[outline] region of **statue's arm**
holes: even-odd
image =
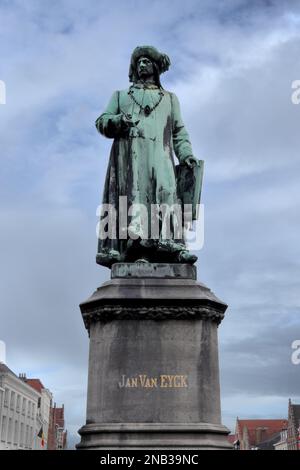
[[[109,138],[113,138],[117,137],[121,135],[124,129],[124,124],[122,118],[122,113],[119,112],[119,92],[115,91],[112,96],[108,105],[106,109],[97,119],[95,123],[97,130],[103,135]]]
[[[174,151],[180,163],[185,162],[188,157],[193,156],[192,146],[191,145],[189,135],[184,125],[181,115],[179,102],[177,96],[173,93],[171,93],[172,107],[172,123],[173,145]]]

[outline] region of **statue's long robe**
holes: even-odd
[[[180,163],[193,154],[188,134],[182,120],[178,99],[175,94],[161,89],[164,95],[157,107],[148,115],[133,100],[126,90],[114,92],[105,111],[96,121],[96,126],[100,133],[109,138],[114,139],[110,155],[103,196],[103,204],[112,204],[118,211],[119,203],[119,196],[127,196],[128,208],[133,204],[144,204],[150,212],[150,204],[165,204],[172,205],[178,203],[174,157],[174,152]],[[132,87],[135,100],[144,107],[148,104],[152,109],[160,99],[160,89],[156,87],[145,89],[137,84]],[[118,239],[112,240],[108,239],[104,240],[99,239],[98,252],[110,249],[118,250],[121,254],[126,252],[127,241]],[[139,121],[129,132],[124,132],[121,119],[123,114],[130,114],[134,122]]]

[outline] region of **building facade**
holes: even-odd
[[[34,378],[27,378],[25,374],[20,374],[19,377],[39,393],[39,397],[37,411],[37,425],[36,429],[37,443],[37,448],[41,450],[46,450],[48,447],[48,438],[50,418],[50,412],[52,401],[52,395],[50,391],[44,387],[40,379]]]
[[[279,434],[282,430],[287,429],[288,423],[287,419],[258,419],[242,420],[237,418],[236,424],[236,428],[235,432],[236,438],[239,442],[239,450],[247,450],[258,449],[260,444],[269,441],[273,441],[273,437],[276,437],[276,443],[279,439]]]
[[[280,438],[278,442],[274,444],[274,449],[277,450],[288,450],[287,441],[287,429],[283,429],[280,434]]]
[[[38,404],[40,396],[38,392],[15,375],[4,363],[0,363],[0,450],[37,449],[37,437],[36,433],[37,423],[37,414]]]
[[[289,399],[288,410],[288,416],[287,439],[287,444],[288,450],[300,450],[300,404],[292,404],[291,399]]]
[[[19,378],[6,364],[0,362],[0,450],[40,450],[65,449],[67,445],[67,432],[65,429],[64,406],[61,408],[52,407],[52,395],[50,391],[44,387],[43,383],[37,378],[27,378],[25,374],[19,374]]]
[[[65,429],[64,406],[60,407],[56,407],[55,402],[50,411],[50,423],[49,428],[48,449],[51,450],[63,450],[67,448],[67,432]]]

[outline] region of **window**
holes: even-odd
[[[8,407],[9,399],[9,391],[6,387],[5,389],[4,404],[4,406]]]
[[[7,417],[5,416],[3,416],[2,421],[1,439],[2,441],[6,441],[6,429]]]
[[[33,428],[31,425],[29,435],[29,447],[32,448],[33,446]]]
[[[32,407],[32,417],[34,420],[35,414],[35,405],[33,402]]]
[[[26,405],[26,398],[23,397],[22,406],[22,414],[25,415]]]
[[[30,417],[31,413],[31,403],[32,402],[28,401],[27,414],[28,417]]]
[[[17,402],[16,411],[18,412],[20,411],[20,407],[21,397],[20,395],[17,395]]]
[[[20,446],[23,446],[24,444],[24,423],[21,423],[21,427],[20,438]]]
[[[12,441],[12,418],[9,418],[8,425],[8,435],[7,440],[10,444]]]
[[[25,442],[25,447],[29,446],[28,445],[29,436],[28,434],[29,430],[29,426],[27,425],[26,426]]]
[[[15,407],[15,399],[16,395],[14,391],[11,391],[10,402],[10,408],[12,411]]]
[[[15,420],[14,433],[14,444],[18,444],[18,438],[19,424],[17,420]]]

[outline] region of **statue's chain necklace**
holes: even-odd
[[[154,106],[150,107],[149,105],[143,106],[143,102],[142,104],[137,101],[134,95],[134,93],[132,87],[131,87],[128,92],[128,94],[136,105],[144,112],[146,116],[149,116],[154,109],[156,109],[161,102],[164,95],[164,94],[160,89],[159,94],[160,96],[158,101],[156,102]]]

